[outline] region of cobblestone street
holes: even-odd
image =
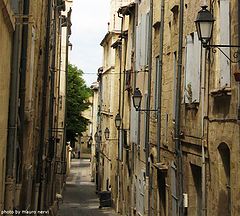
[[[65,188],[63,195],[63,203],[60,203],[60,208],[58,212],[58,216],[112,216],[117,215],[112,208],[107,208],[99,209],[99,200],[97,195],[95,192],[95,183],[91,182],[90,169],[90,163],[89,159],[73,159],[71,165],[71,171],[66,183]]]

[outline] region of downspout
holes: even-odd
[[[206,169],[205,160],[205,141],[206,141],[204,133],[205,131],[204,123],[205,111],[205,105],[206,81],[205,75],[206,71],[205,62],[205,58],[206,50],[201,47],[201,55],[200,60],[201,58],[200,69],[200,73],[202,74],[201,81],[201,98],[202,108],[201,112],[202,117],[201,122],[201,130],[202,128],[201,135],[201,140],[202,158],[202,216],[206,216],[205,211],[206,210],[205,205],[206,204],[205,199],[206,187],[205,189],[206,178],[205,173]]]
[[[20,120],[20,128],[19,145],[20,143],[19,149],[20,147],[19,154],[21,159],[22,157],[22,150],[24,143],[24,139],[25,121],[24,123],[25,117],[25,102],[26,84],[26,80],[27,60],[28,38],[28,24],[27,25],[23,25],[22,30],[22,43],[21,54],[20,73],[20,92],[19,90],[20,104],[19,112]],[[23,15],[27,17],[22,20],[28,23],[29,10],[29,0],[24,0],[23,9]],[[21,181],[22,179],[22,162],[20,158],[20,164],[19,162],[17,181]]]
[[[150,166],[150,159],[149,155],[150,151],[150,141],[149,137],[150,129],[150,118],[151,100],[151,96],[152,68],[152,33],[153,13],[153,0],[150,0],[150,4],[149,21],[149,29],[148,48],[148,88],[146,106],[146,129],[145,134],[146,132],[145,139],[145,144],[146,150],[145,154],[146,170],[146,187],[148,191],[147,200],[148,198],[148,204],[146,209],[147,215],[150,215],[150,198],[151,190],[149,182]]]
[[[56,0],[54,0],[54,4],[53,8],[54,12],[54,17],[52,21],[53,29],[52,28],[53,36],[52,52],[51,67],[50,71],[51,73],[51,83],[50,98],[49,127],[49,132],[48,136],[49,140],[48,145],[48,162],[51,164],[50,167],[51,172],[50,177],[50,186],[49,190],[50,196],[49,195],[50,203],[51,205],[55,197],[54,195],[55,185],[54,186],[55,176],[54,172],[55,168],[55,161],[56,151],[55,153],[56,138],[53,133],[53,128],[55,128],[55,117],[54,119],[55,113],[55,107],[54,109],[55,101],[55,87],[56,59],[56,42],[57,44],[56,38],[56,34],[57,26],[56,28],[57,16],[57,12],[58,8]]]
[[[46,116],[47,95],[48,82],[49,62],[49,50],[50,46],[49,41],[50,36],[51,16],[51,6],[52,0],[48,0],[47,5],[47,16],[46,31],[45,46],[44,67],[43,79],[42,88],[42,99],[41,120],[40,140],[38,156],[37,179],[37,183],[40,184],[39,190],[38,205],[38,210],[39,210],[43,209],[44,201],[44,195],[45,177],[45,173],[43,169],[43,163],[45,159],[43,157],[45,141],[45,132],[46,119],[45,114]]]
[[[161,3],[161,19],[160,24],[161,22],[160,31],[160,42],[159,61],[159,71],[158,80],[157,80],[159,88],[158,87],[158,92],[157,97],[158,95],[157,120],[157,162],[160,163],[160,155],[161,137],[161,108],[162,90],[162,75],[163,57],[163,49],[164,31],[164,16],[165,0],[162,0]]]
[[[63,157],[64,163],[66,160],[66,142],[67,144],[66,136],[67,124],[66,126],[67,114],[67,97],[68,79],[68,66],[69,50],[69,46],[70,28],[70,19],[72,10],[71,7],[67,14],[67,18],[66,41],[66,51],[65,68],[65,103],[64,126],[64,132],[63,149]]]
[[[98,158],[98,192],[101,192],[102,188],[101,179],[102,181],[102,170],[100,168],[100,163],[101,159],[100,155],[101,151],[101,143],[102,125],[102,113],[101,113],[103,106],[103,76],[102,72],[104,71],[101,71],[99,77],[99,98],[99,107],[98,126]]]
[[[124,35],[124,37],[122,34],[122,36],[124,39],[124,54],[123,71],[123,80],[122,97],[122,143],[121,148],[122,154],[121,152],[122,158],[122,163],[124,163],[123,160],[123,151],[124,145],[123,147],[124,143],[124,115],[125,99],[125,93],[126,77],[126,60],[127,56],[128,40],[128,36]],[[123,211],[124,209],[123,213],[126,214],[125,211],[126,200],[123,200],[123,204],[124,206]],[[124,176],[123,174],[122,178]]]
[[[120,175],[122,170],[119,168],[121,168],[120,163],[122,160],[122,143],[121,144],[120,141],[120,136],[122,136],[122,131],[119,130],[121,130],[123,125],[122,124],[120,129],[118,129],[118,155],[117,172],[117,192],[117,212],[120,212],[119,206],[120,204],[120,195],[121,191],[120,186],[120,180],[121,176]],[[121,14],[118,11],[118,16],[121,20],[121,43],[119,47],[119,61],[120,65],[119,66],[119,105],[118,112],[121,116],[121,95],[122,87],[121,89],[122,83],[121,84],[122,64],[122,43],[123,25],[123,17],[119,15]],[[121,138],[121,143],[122,141],[122,139]]]
[[[183,28],[184,4],[184,0],[180,0],[180,4],[179,25],[179,34],[178,55],[178,66],[177,75],[176,96],[176,108],[175,115],[176,119],[175,126],[175,145],[177,160],[177,164],[178,186],[178,208],[179,216],[183,216],[184,214],[183,201],[183,173],[182,151],[180,137],[180,120],[181,100],[181,86],[182,66],[182,58],[183,38]]]
[[[135,4],[134,16],[133,29],[134,30],[133,33],[133,38],[134,42],[133,40],[134,48],[134,59],[133,57],[134,61],[133,59],[134,71],[133,69],[134,74],[133,89],[137,88],[136,87],[136,79],[137,81],[136,76],[137,76],[136,65],[136,51],[137,53],[136,44],[136,38],[137,30],[136,32],[138,21],[138,15],[137,17],[138,11],[138,4]]]
[[[123,15],[122,17],[118,11],[118,16],[121,20],[121,34],[120,38],[121,44],[119,46],[119,64],[120,62],[119,69],[119,109],[118,111],[120,115],[121,113],[120,114],[121,109],[121,97],[122,85],[121,81],[122,77],[121,78],[122,74],[122,43],[123,27]]]
[[[51,155],[48,155],[50,161],[52,161],[54,157],[55,143],[55,139],[53,139],[53,130],[54,122],[53,124],[54,108],[54,99],[55,77],[55,73],[56,69],[55,69],[56,51],[56,12],[57,8],[56,4],[56,0],[54,0],[54,16],[53,20],[51,20],[53,23],[53,30],[52,28],[53,35],[52,54],[51,63],[51,67],[50,71],[51,75],[51,81],[50,99],[50,103],[49,122],[49,132],[48,137],[49,139],[49,143],[48,150],[49,148],[48,154],[51,153]],[[54,142],[50,142],[51,138],[53,141]]]
[[[135,55],[136,57],[136,9],[137,7],[135,3],[135,6],[134,17],[131,13],[130,20],[132,16],[133,18],[133,25],[132,29],[133,33],[133,37],[134,51],[134,56],[132,56],[133,60],[131,63],[132,65],[133,71],[132,69],[133,75],[133,89],[135,89],[136,85],[136,73],[135,69],[136,61]],[[131,182],[131,211],[130,215],[133,214],[134,210],[134,183],[133,178],[135,170],[134,168],[135,164],[134,165],[135,149],[135,143],[133,142],[131,143],[132,147],[132,158],[131,165],[132,169]],[[130,102],[130,107],[132,107],[131,104]],[[132,113],[131,110],[130,113]],[[130,121],[131,123],[131,120]],[[136,125],[136,122],[135,123]]]
[[[240,0],[238,0],[238,45],[240,46]],[[240,120],[240,82],[238,82],[238,103],[237,118],[239,122]],[[240,68],[240,63],[239,61],[238,68]],[[240,48],[239,48],[238,52],[240,52]]]
[[[9,209],[9,210],[14,208],[14,198],[13,200],[14,195],[12,194],[13,190],[11,190],[11,185],[15,184],[16,173],[16,157],[17,135],[17,123],[18,105],[18,100],[19,94],[18,96],[19,76],[19,62],[20,40],[20,26],[16,24],[13,38],[12,61],[12,65],[10,85],[9,110],[8,134],[8,138],[6,158],[6,176],[5,196],[4,209]],[[20,12],[15,11],[18,13]],[[20,11],[20,9],[17,10]]]
[[[60,106],[59,108],[60,102],[60,96],[61,74],[62,73],[61,69],[62,55],[61,56],[62,48],[62,16],[60,13],[59,18],[59,26],[58,30],[59,34],[58,38],[59,42],[59,59],[58,76],[58,82],[57,91],[58,89],[57,94],[58,101],[57,108],[57,121],[56,128],[57,126],[56,133],[56,138],[58,138],[58,134],[60,129],[59,122],[59,114]],[[60,133],[62,134],[62,129]]]

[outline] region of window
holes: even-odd
[[[218,159],[218,171],[219,179],[218,186],[219,184],[218,204],[219,208],[218,209],[217,215],[220,216],[230,216],[231,214],[231,171],[230,173],[231,167],[231,159],[230,150],[227,144],[225,143],[221,143],[218,147],[219,156]]]
[[[137,71],[141,70],[145,70],[146,66],[148,63],[148,53],[149,41],[148,43],[149,35],[149,30],[150,18],[149,13],[145,14],[140,15],[140,19],[137,27],[136,28],[136,69]]]
[[[219,3],[219,20],[220,44],[230,44],[230,27],[229,8],[229,0],[220,0]],[[220,88],[226,87],[230,87],[230,63],[228,59],[220,52],[217,53],[219,53],[220,73],[220,81],[219,79]],[[230,48],[223,48],[223,51],[227,54],[225,55],[230,56]]]
[[[191,195],[192,199],[191,200],[192,203],[191,204],[193,212],[192,213],[193,215],[200,216],[202,215],[202,183],[201,179],[202,173],[201,167],[197,166],[198,165],[191,164],[191,168],[193,180],[193,186],[191,190],[190,191],[194,193],[192,194]]]
[[[186,36],[186,51],[185,72],[185,85],[184,90],[185,94],[185,103],[199,103],[200,91],[200,59],[201,45],[198,39],[197,33],[195,32]]]

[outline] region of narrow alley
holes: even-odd
[[[112,208],[105,208],[99,209],[99,202],[98,195],[94,192],[96,192],[96,187],[94,182],[91,182],[90,167],[90,159],[73,159],[71,163],[71,169],[69,177],[67,179],[65,189],[63,193],[63,203],[60,202],[59,210],[58,212],[58,216],[82,216],[80,215],[89,216],[112,216],[117,215]]]

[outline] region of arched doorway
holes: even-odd
[[[225,143],[221,143],[218,147],[218,153],[219,151],[218,160],[218,176],[219,182],[218,180],[219,187],[218,206],[218,216],[231,216],[231,190],[230,171],[230,158],[231,160],[230,154],[230,150],[227,144]]]

